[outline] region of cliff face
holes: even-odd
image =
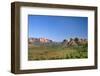
[[[53,41],[45,38],[39,38],[39,41],[43,43],[48,43]]]
[[[29,38],[28,40],[30,44],[35,42],[46,43],[52,42],[53,41],[45,38]]]

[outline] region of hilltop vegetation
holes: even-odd
[[[28,60],[47,60],[62,59],[75,59],[86,58],[88,57],[88,53],[87,48],[88,50],[88,44],[86,39],[80,39],[76,38],[72,39],[72,37],[69,41],[65,39],[61,42],[54,42],[51,40],[49,40],[45,41],[45,39],[41,41],[40,42],[38,38],[35,42],[34,38],[32,42],[32,40],[29,41],[28,56]]]

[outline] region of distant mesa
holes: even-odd
[[[45,43],[49,43],[53,41],[45,38],[29,38],[28,42],[29,40],[29,44],[36,42]]]
[[[61,42],[55,42],[49,39],[45,38],[29,38],[28,40],[29,44],[37,44],[35,45],[39,44],[37,45],[44,44],[49,44],[47,43],[52,44],[57,44],[65,46],[63,47],[73,46],[77,46],[81,45],[88,44],[88,43],[87,39],[85,39],[79,38],[81,39],[77,38],[70,38],[70,40],[65,39]]]

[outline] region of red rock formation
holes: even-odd
[[[45,43],[51,42],[53,41],[45,38],[29,38],[28,41],[29,39],[29,44],[36,42]]]

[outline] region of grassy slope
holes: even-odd
[[[47,46],[49,47],[45,46],[36,46],[38,47],[34,46],[30,46],[29,48],[28,55],[28,59],[31,60],[47,60],[62,59],[73,59],[77,58],[75,59],[82,58],[87,58],[87,53],[88,55],[87,50],[87,46],[82,45],[82,46],[73,47],[75,46],[71,47],[73,46],[69,47],[55,46]]]

